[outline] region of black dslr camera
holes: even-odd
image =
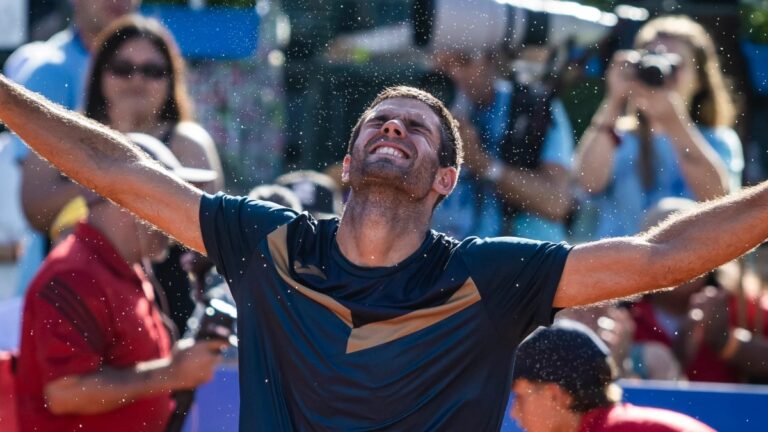
[[[234,303],[227,289],[223,286],[215,286],[204,293],[202,301],[199,302],[195,310],[188,320],[188,335],[199,341],[204,340],[222,340],[226,341],[233,346],[237,346],[236,328],[237,312]]]
[[[643,83],[651,87],[661,87],[675,74],[680,64],[681,60],[679,55],[659,50],[654,51],[638,51],[639,55],[631,61],[635,68],[635,77]]]

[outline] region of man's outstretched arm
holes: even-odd
[[[121,205],[191,248],[205,252],[199,225],[199,203],[202,192],[174,177],[130,142],[125,136],[105,126],[55,104],[34,93],[30,92],[0,75],[0,121],[14,131],[35,151],[73,179]]]
[[[655,289],[676,286],[746,253],[764,241],[768,235],[768,181],[756,186],[717,200],[703,203],[694,209],[674,216],[651,230],[633,237],[613,238],[574,247],[567,260],[554,301],[554,307],[568,307],[593,303],[608,299],[624,297]]]

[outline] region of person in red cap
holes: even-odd
[[[697,420],[683,414],[664,409],[636,406],[621,402],[622,389],[616,384],[617,370],[606,345],[586,325],[563,318],[550,327],[540,327],[528,336],[518,347],[512,372],[514,399],[511,415],[524,430],[532,432],[715,432],[712,428]]]
[[[155,302],[153,288],[140,266],[141,258],[157,258],[165,253],[169,243],[166,235],[140,222],[136,217],[98,195],[90,194],[88,219],[75,227],[74,233],[52,250],[33,280],[25,298],[16,387],[21,431],[164,431],[174,407],[171,391],[193,388],[211,379],[224,342],[208,341],[193,344],[187,340],[180,341],[173,350],[171,337]],[[133,142],[175,176],[188,181],[208,181],[217,174],[213,171],[184,168],[164,145],[149,135],[129,134]]]

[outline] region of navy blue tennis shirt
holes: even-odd
[[[315,221],[311,216],[265,202],[220,194],[203,196],[200,209],[201,228],[207,253],[229,284],[237,304],[239,336],[240,431],[282,431],[307,430],[362,431],[400,430],[407,431],[450,430],[495,431],[500,427],[510,389],[510,371],[515,348],[526,335],[540,325],[551,324],[553,300],[570,246],[509,237],[488,239],[469,238],[459,242],[433,231],[426,233],[423,243],[411,256],[393,267],[360,267],[343,257],[335,240],[339,219]]]

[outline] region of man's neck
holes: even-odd
[[[392,191],[381,190],[364,193],[352,194],[344,211],[336,239],[342,254],[354,264],[366,267],[387,267],[396,265],[412,255],[421,245],[429,228],[431,216],[431,209],[425,206],[425,202],[403,202],[394,197]]]

